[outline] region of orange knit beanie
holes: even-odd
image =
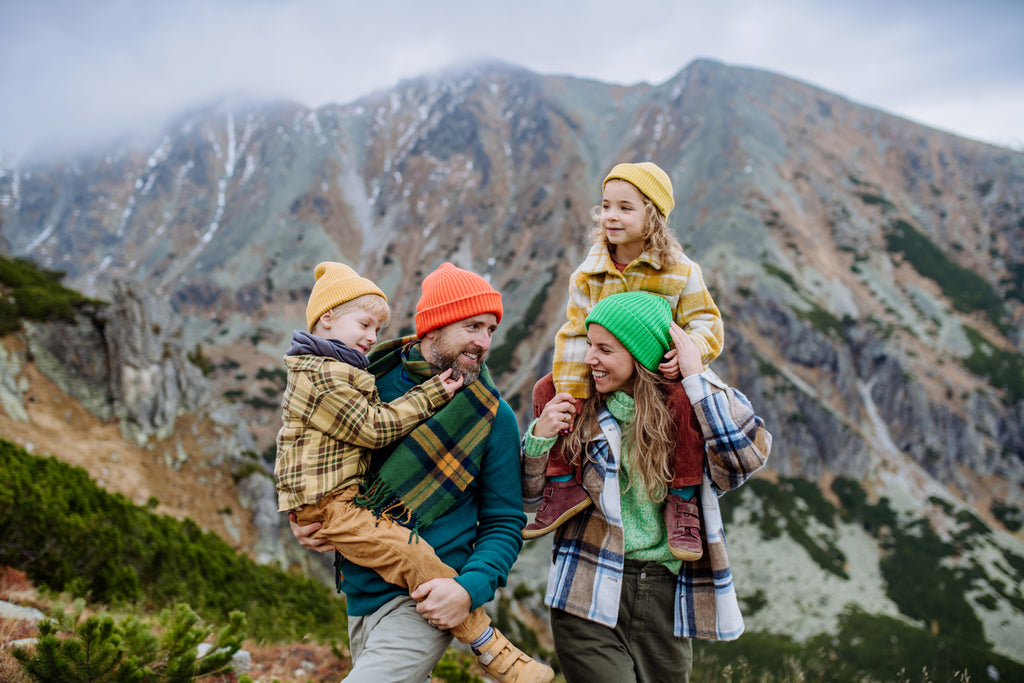
[[[502,317],[502,306],[501,295],[481,276],[446,262],[424,278],[422,285],[422,294],[416,308],[415,321],[417,337],[422,338],[426,333],[452,323],[484,313],[494,313],[499,323]]]

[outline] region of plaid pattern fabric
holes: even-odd
[[[673,309],[673,318],[694,340],[706,365],[720,354],[724,341],[724,331],[721,315],[704,282],[699,265],[681,253],[675,255],[676,262],[670,269],[663,269],[660,262],[646,252],[619,273],[604,242],[594,245],[585,259],[571,276],[567,309],[567,319],[556,335],[553,370],[557,391],[566,391],[578,398],[586,398],[588,370],[584,362],[587,347],[585,320],[591,309],[600,301],[610,295],[623,292],[647,291],[664,297]]]
[[[315,503],[328,493],[361,481],[369,465],[368,450],[380,448],[406,435],[425,419],[449,401],[440,379],[420,385],[391,403],[381,403],[375,387],[373,375],[336,360],[314,355],[300,355],[284,357],[288,372],[286,389],[282,401],[282,426],[277,436],[277,453],[275,469],[280,512]]]
[[[675,636],[716,640],[733,640],[744,631],[732,578],[718,500],[722,493],[740,486],[751,474],[765,465],[773,438],[744,395],[728,386],[710,369],[694,377],[694,391],[687,387],[707,444],[704,475],[699,492],[705,539],[704,557],[696,562],[683,564],[677,580],[675,608]],[[554,562],[549,573],[545,604],[614,628],[616,624],[623,559],[623,540],[618,478],[620,426],[606,411],[601,414],[602,434],[587,447],[591,460],[584,465],[584,483],[595,503],[554,532]],[[537,500],[542,493],[547,457],[523,456],[523,500]]]
[[[620,447],[621,435],[618,423],[606,409],[602,409],[599,420],[604,437],[591,442],[588,452],[591,459],[584,468],[584,483],[589,491],[601,491],[596,497],[591,493],[594,503],[555,531],[553,565],[549,573],[545,604],[613,628],[617,622],[624,557],[624,547],[619,484]]]
[[[370,508],[377,514],[386,514],[415,530],[430,523],[449,509],[479,474],[485,446],[500,403],[499,395],[485,366],[478,380],[460,390],[443,409],[417,427],[401,441],[367,485],[366,494],[355,503]],[[418,340],[406,338],[378,345],[370,353],[370,371],[379,375],[391,370],[400,362],[413,381],[421,381],[437,372],[420,355]]]

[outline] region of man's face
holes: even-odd
[[[497,317],[490,313],[485,313],[453,323],[427,333],[424,337],[422,347],[425,359],[432,365],[442,371],[450,368],[455,370],[465,378],[464,385],[470,384],[479,377],[486,353],[490,347],[493,335],[497,328]]]

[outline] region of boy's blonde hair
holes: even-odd
[[[357,309],[365,311],[376,317],[380,322],[382,328],[388,323],[390,316],[390,309],[385,298],[376,294],[365,294],[337,305],[330,310],[332,316],[336,317]],[[320,322],[319,318],[314,325],[314,331]]]
[[[641,236],[643,243],[643,250],[658,260],[663,268],[671,268],[676,262],[677,256],[683,253],[682,247],[678,240],[669,228],[669,220],[645,194],[637,188],[640,193],[644,207],[644,218]],[[602,206],[598,204],[591,209],[591,217],[595,223],[591,236],[593,242],[605,244],[610,253],[614,253],[614,245],[609,242],[600,221]]]

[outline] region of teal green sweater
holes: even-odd
[[[420,531],[421,537],[432,545],[441,560],[460,573],[456,580],[470,595],[474,609],[493,599],[496,589],[505,585],[507,576],[522,546],[521,530],[526,522],[521,498],[519,449],[520,437],[517,420],[511,408],[502,400],[487,442],[480,474],[452,509]],[[338,566],[344,577],[339,587],[346,594],[348,614],[356,616],[367,616],[393,598],[408,594],[407,590],[386,582],[372,570],[357,566],[342,559]],[[390,401],[405,393],[413,384],[400,365],[376,380],[381,400]],[[374,454],[370,470],[374,472],[386,456],[386,450]]]

